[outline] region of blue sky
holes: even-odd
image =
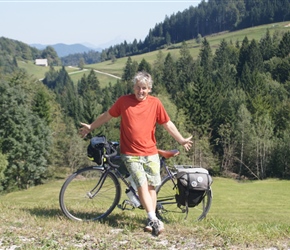
[[[144,40],[150,28],[154,28],[155,24],[164,21],[166,15],[170,17],[173,14],[183,11],[191,6],[196,7],[202,0],[144,0],[130,0],[126,1],[118,0],[113,1],[107,0],[103,1],[95,0],[82,1],[42,0],[27,1],[23,0],[16,1],[12,0],[0,0],[0,37],[4,37],[20,41],[29,44],[35,44],[52,45],[57,43],[74,44],[76,43],[89,44],[96,46],[102,46],[113,45],[123,41],[132,42],[134,38]]]

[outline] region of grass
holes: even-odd
[[[158,237],[142,232],[145,221],[145,214],[144,210],[123,211],[117,208],[113,212],[105,221],[84,223],[69,220],[61,213],[58,203],[58,194],[64,180],[51,181],[43,185],[31,188],[27,190],[10,193],[0,196],[0,219],[1,223],[0,234],[0,249],[10,249],[14,247],[20,249],[171,249],[271,249],[290,249],[290,222],[289,209],[290,205],[289,190],[290,181],[282,181],[274,179],[259,181],[238,182],[234,180],[221,178],[214,178],[213,189],[214,195],[211,209],[206,219],[199,222],[190,221],[190,212],[187,220],[175,221],[166,224],[166,231]],[[121,202],[125,198],[123,189]]]
[[[118,78],[110,76],[111,75],[104,74],[97,71],[95,71],[98,79],[100,83],[101,88],[103,88],[109,85],[110,82],[113,86],[116,82],[117,83]],[[91,69],[95,69],[92,67],[88,66],[83,70],[79,70],[69,74],[73,82],[76,83],[85,75],[85,76],[89,76],[88,75]]]

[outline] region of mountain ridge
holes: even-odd
[[[101,52],[102,50],[102,48],[93,47],[89,47],[79,43],[73,44],[68,45],[68,44],[61,43],[57,43],[57,44],[50,45],[36,44],[30,44],[28,45],[37,49],[42,50],[46,48],[48,46],[50,46],[54,48],[56,52],[59,57],[63,57],[67,56],[71,54],[83,53],[91,51],[96,51]]]

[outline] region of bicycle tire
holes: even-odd
[[[120,200],[121,194],[121,186],[116,176],[112,172],[108,172],[103,184],[98,193],[94,197],[90,197],[89,193],[97,184],[104,171],[104,170],[99,167],[88,167],[77,171],[67,178],[60,191],[59,197],[59,201],[62,212],[70,219],[78,221],[92,221],[104,219],[113,211]]]
[[[175,221],[179,221],[186,218],[186,211],[184,206],[178,207],[175,198],[177,183],[176,174],[173,174],[173,179],[169,176],[165,177],[162,181],[161,185],[157,187],[156,191],[157,193],[157,202],[156,213],[158,218],[166,222]],[[210,188],[205,194],[204,198],[198,205],[194,207],[190,207],[188,213],[188,218],[194,218],[194,220],[199,221],[205,218],[210,209],[212,201],[212,191]]]

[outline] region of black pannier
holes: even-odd
[[[105,136],[95,136],[97,137],[93,137],[90,141],[90,143],[87,149],[87,154],[90,159],[100,165],[103,163],[103,159],[104,153],[110,154],[110,147],[108,142],[107,141]]]
[[[194,207],[198,205],[203,199],[210,187],[212,183],[212,179],[207,170],[203,168],[177,168],[177,189],[176,200],[179,206]]]

